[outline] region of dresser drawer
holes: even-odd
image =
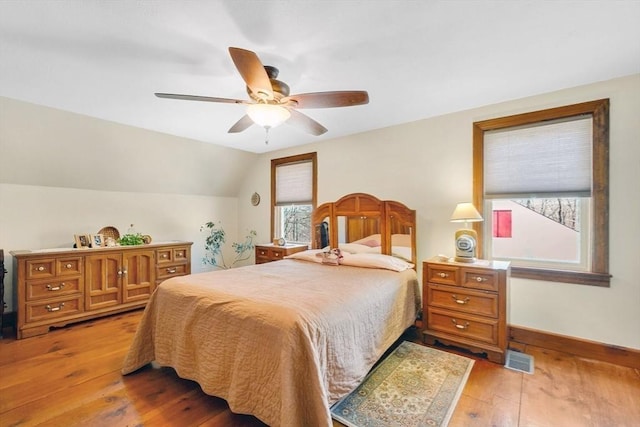
[[[81,292],[81,277],[76,277],[74,278],[59,278],[51,280],[41,281],[30,281],[26,283],[26,300],[28,301],[46,298],[55,298],[64,295],[76,294]]]
[[[469,290],[462,288],[443,285],[429,284],[427,291],[427,301],[430,306],[459,311],[477,315],[490,316],[488,317],[497,318],[499,313],[498,296],[496,293],[491,293]]]
[[[43,259],[29,260],[25,263],[26,265],[26,279],[38,279],[51,278],[55,277],[56,273],[56,261],[53,257],[49,259]]]
[[[82,274],[83,263],[81,257],[70,257],[68,258],[60,258],[56,259],[56,276],[78,276]]]
[[[498,272],[485,269],[461,268],[461,285],[465,287],[484,290],[494,291],[498,291]]]
[[[157,262],[159,265],[171,263],[185,263],[189,261],[189,251],[187,247],[171,247],[167,248],[163,248],[156,251]]]
[[[498,344],[498,319],[483,318],[457,312],[435,309],[429,309],[427,316],[427,326],[429,330],[444,332],[454,336],[463,337],[484,343],[495,345]]]
[[[178,264],[178,265],[158,267],[156,277],[159,280],[164,280],[172,277],[181,276],[188,274],[188,266],[185,264]]]
[[[39,302],[29,303],[26,306],[26,322],[32,322],[61,318],[78,313],[83,311],[81,294],[73,297],[61,298]]]
[[[449,285],[458,285],[458,279],[459,269],[455,267],[428,264],[426,274],[426,281],[434,283]]]

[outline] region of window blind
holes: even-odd
[[[484,189],[486,198],[515,197],[534,197],[538,196],[551,197],[566,196],[583,197],[591,195],[592,172],[592,116],[581,117],[529,126],[509,128],[485,132],[484,148]]]
[[[299,204],[311,204],[313,199],[313,164],[310,160],[305,162],[284,164],[276,167],[276,205],[280,206],[284,205]]]

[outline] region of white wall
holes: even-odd
[[[150,235],[155,242],[174,240],[192,241],[192,273],[211,269],[200,262],[204,254],[204,239],[206,235],[198,230],[200,225],[211,220],[222,220],[230,239],[236,239],[237,219],[237,199],[204,196],[115,192],[52,187],[0,184],[0,197],[4,203],[0,213],[0,240],[5,250],[5,259],[8,275],[5,281],[5,297],[9,311],[13,311],[16,302],[13,281],[13,265],[9,250],[65,247],[72,248],[74,234],[96,233],[105,226],[114,226],[124,235],[132,222],[137,232]]]
[[[636,244],[640,231],[640,187],[635,177],[640,165],[640,74],[627,77],[456,113],[300,147],[264,154],[248,173],[239,193],[239,228],[255,228],[261,236],[269,236],[270,159],[312,151],[318,152],[318,203],[330,201],[350,192],[367,192],[380,198],[398,200],[417,210],[418,259],[425,259],[440,253],[452,255],[454,250],[453,238],[457,225],[448,221],[457,202],[472,200],[472,122],[603,98],[611,99],[610,132],[610,270],[613,277],[609,288],[518,279],[511,279],[509,307],[511,324],[596,341],[640,349],[640,282],[636,268],[640,261],[640,250]],[[250,206],[249,199],[254,190],[261,194],[263,201],[258,207]]]

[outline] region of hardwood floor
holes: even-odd
[[[253,417],[231,413],[224,400],[205,395],[196,383],[178,378],[172,369],[149,366],[127,377],[120,376],[120,368],[142,312],[137,311],[78,324],[53,331],[46,335],[16,341],[10,331],[5,331],[5,339],[0,341],[0,423],[1,427],[16,426],[236,426],[252,427],[265,425]],[[449,425],[454,426],[640,426],[640,371],[634,369],[581,358],[537,347],[525,347],[523,351],[535,357],[535,373],[531,375],[517,372],[475,357],[476,362]],[[416,332],[412,331],[402,338],[420,342]]]

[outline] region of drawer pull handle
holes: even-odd
[[[46,285],[47,290],[50,291],[57,291],[62,290],[62,287],[63,289],[65,285],[66,284],[62,283],[58,286]]]
[[[65,268],[70,269],[71,269],[72,265],[71,263],[67,263],[65,266]]]
[[[469,322],[465,322],[465,324],[458,324],[456,320],[457,319],[451,319],[457,329],[459,329],[463,330],[468,329],[469,325]]]
[[[468,297],[463,300],[458,298],[456,295],[452,295],[452,297],[457,304],[461,304],[462,305],[467,304],[470,300],[470,298]]]
[[[442,278],[447,278],[448,276],[448,274],[443,272],[442,272],[437,275]]]
[[[48,305],[45,307],[47,311],[51,312],[55,312],[60,310],[64,307],[64,303],[60,303],[59,306],[55,307],[53,307],[50,305]]]
[[[181,252],[177,252],[177,256],[180,257],[184,256],[183,255],[183,253]]]
[[[44,266],[40,266],[35,269],[38,271],[44,271],[45,269],[45,267]]]
[[[169,256],[166,254],[162,254],[162,258],[165,259]]]
[[[483,282],[487,281],[487,279],[479,276],[475,277],[476,282],[480,283]]]
[[[118,276],[122,276],[123,275],[123,271],[122,270],[118,270],[117,274]]]
[[[176,271],[176,268],[167,268],[167,273],[174,274],[172,273],[176,273],[177,269]]]

